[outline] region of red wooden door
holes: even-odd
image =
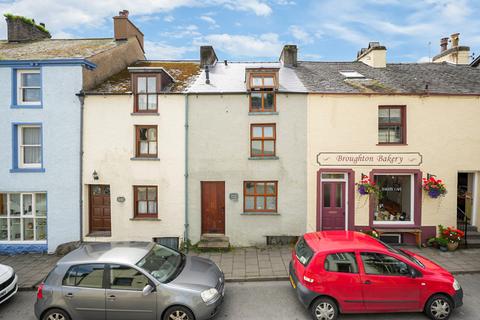
[[[202,234],[209,233],[214,233],[225,234],[225,182],[206,182],[201,182],[202,224]]]
[[[322,230],[345,230],[345,182],[322,182],[322,194],[321,198],[322,206]]]
[[[89,210],[90,232],[107,231],[111,231],[111,221],[110,198],[110,185],[90,185],[90,203]]]

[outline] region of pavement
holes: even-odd
[[[214,261],[223,271],[227,281],[233,282],[246,281],[263,281],[284,280],[288,279],[288,269],[292,250],[292,246],[267,246],[263,247],[235,248],[227,252],[189,252],[190,255],[208,258]],[[4,256],[0,255],[0,263],[12,266],[19,276],[19,290],[34,290],[36,285],[42,281],[61,257],[55,255],[39,254],[21,254],[23,255]],[[430,248],[404,247],[413,252],[418,253],[437,263],[454,274],[480,273],[480,249],[462,249],[452,252],[442,252],[438,249]]]
[[[241,319],[258,320],[263,319],[290,320],[306,320],[311,318],[308,312],[298,300],[295,292],[288,281],[267,281],[263,282],[245,282],[227,283],[224,303],[213,320],[234,319]],[[478,307],[480,303],[480,295],[476,294],[480,291],[480,274],[465,274],[456,277],[464,289],[464,305],[453,312],[450,320],[478,320]],[[10,300],[0,305],[0,320],[20,319],[25,320],[35,320],[33,313],[33,307],[35,300],[35,292],[20,292]],[[349,315],[343,314],[338,318],[345,320],[425,320],[429,319],[422,313],[402,313],[400,314],[363,314]]]

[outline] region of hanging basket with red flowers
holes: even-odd
[[[379,189],[375,182],[370,180],[372,179],[367,177],[363,177],[361,181],[358,183],[356,183],[358,192],[362,195],[372,194],[374,195],[378,195],[379,193]]]
[[[423,183],[422,187],[425,192],[432,198],[437,198],[441,196],[445,196],[447,192],[447,190],[444,183],[442,179],[434,179],[436,178],[432,176],[428,178],[423,178]]]

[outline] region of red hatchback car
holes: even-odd
[[[310,311],[314,320],[335,320],[339,313],[424,312],[433,319],[448,319],[454,308],[462,306],[463,292],[459,284],[449,272],[433,262],[421,256],[405,250],[393,248],[374,238],[359,232],[347,231],[325,231],[321,232],[308,233],[299,239],[293,252],[290,267],[290,280],[297,293],[299,299]]]

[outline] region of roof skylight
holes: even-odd
[[[343,75],[345,77],[349,79],[365,79],[365,76],[356,71],[348,70],[344,70],[346,71],[339,71],[339,73]]]

